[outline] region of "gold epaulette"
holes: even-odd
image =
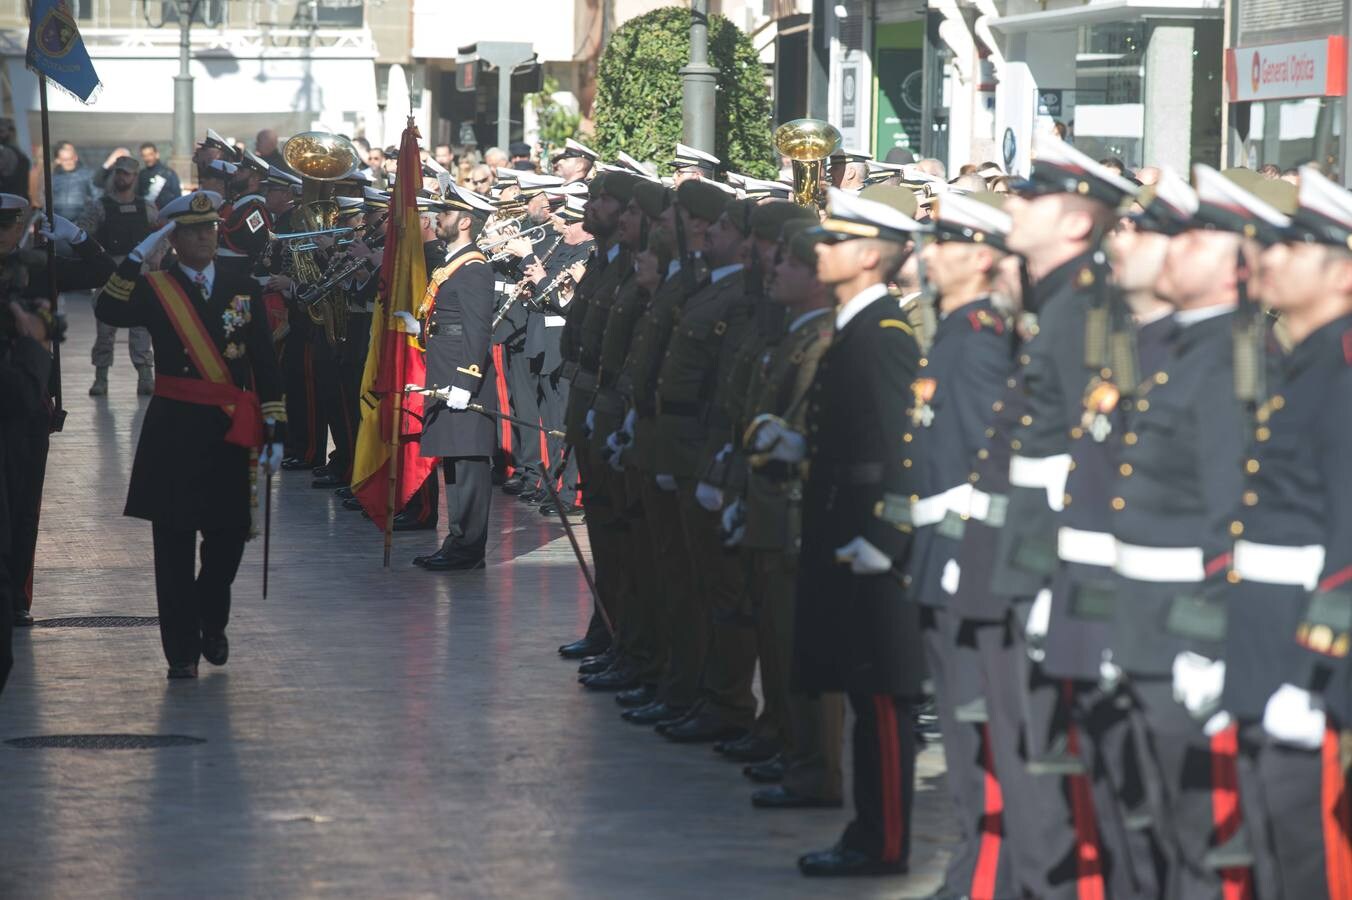
[[[261,403],[261,410],[262,414],[265,419],[272,419],[276,422],[287,422],[285,399],[276,401],[269,401]]]
[[[119,301],[127,301],[135,285],[134,281],[130,281],[121,277],[117,274],[113,274],[106,283],[103,289],[103,293]]]
[[[888,318],[890,319],[884,319],[879,322],[879,327],[884,328],[894,328],[899,329],[910,335],[914,335],[914,330],[911,325],[901,320]]]

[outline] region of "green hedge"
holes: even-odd
[[[679,7],[665,7],[632,19],[613,33],[599,63],[594,111],[596,150],[608,159],[621,149],[641,160],[653,160],[665,171],[682,133],[682,83],[679,71],[688,62],[690,10]],[[761,64],[751,40],[721,15],[711,15],[709,27],[709,62],[718,68],[715,154],[732,170],[759,177],[775,178],[777,171],[772,142],[770,102]]]

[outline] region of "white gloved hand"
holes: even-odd
[[[860,575],[874,575],[889,572],[892,567],[892,559],[863,537],[857,537],[835,551],[836,563],[849,563],[852,573]]]
[[[606,445],[610,452],[607,461],[608,465],[616,472],[622,472],[624,468],[622,457],[631,444],[633,435],[621,430],[611,433],[606,440]]]
[[[940,585],[942,590],[949,595],[955,595],[959,587],[960,582],[961,570],[959,565],[955,559],[949,559],[945,565],[941,577]]]
[[[1327,728],[1326,716],[1322,698],[1289,684],[1282,684],[1267,702],[1263,719],[1263,726],[1268,735],[1280,743],[1309,750],[1317,749],[1322,746]]]
[[[1025,636],[1030,643],[1040,643],[1047,633],[1049,629],[1052,595],[1051,590],[1044,588],[1037,593],[1029,613],[1025,629]]]
[[[715,461],[722,462],[732,453],[732,445],[726,442],[716,455]]]
[[[718,488],[701,481],[696,485],[695,497],[700,506],[711,512],[717,512],[723,508],[723,492]]]
[[[595,409],[589,409],[586,414],[585,419],[585,435],[590,436],[594,433],[595,419]]]
[[[806,439],[803,435],[772,420],[756,431],[754,442],[754,450],[759,453],[769,453],[771,459],[791,464],[799,462],[806,456],[807,444]]]
[[[1215,712],[1223,690],[1226,664],[1224,660],[1212,660],[1188,650],[1176,656],[1173,665],[1173,691],[1175,699],[1196,719],[1202,720],[1210,717]]]
[[[630,408],[625,417],[621,430],[627,434],[632,439],[635,433],[636,419],[636,409]]]
[[[421,325],[417,319],[408,311],[401,310],[393,313],[404,325],[404,331],[416,337],[421,334]]]
[[[470,402],[471,394],[467,389],[460,387],[442,388],[435,392],[435,396],[453,410],[465,410]]]
[[[128,258],[138,262],[143,261],[152,256],[161,245],[165,242],[176,227],[176,220],[171,220],[168,224],[147,236],[128,254]]]
[[[284,445],[278,442],[263,445],[259,452],[258,463],[260,467],[266,471],[276,472],[280,470],[280,464],[284,455]]]
[[[1233,720],[1229,713],[1223,710],[1213,714],[1203,725],[1203,732],[1208,737],[1214,737],[1231,726]]]
[[[739,497],[722,510],[721,523],[724,536],[723,545],[729,547],[734,547],[740,544],[745,535],[745,519],[743,501]]]
[[[64,217],[58,214],[54,214],[53,219],[54,224],[50,223],[45,214],[40,212],[38,216],[41,223],[39,233],[50,240],[59,241],[65,241],[73,245],[83,243],[88,237],[86,232]]]
[[[669,474],[661,473],[655,476],[655,480],[658,487],[665,492],[673,492],[678,489],[678,485],[674,476]]]

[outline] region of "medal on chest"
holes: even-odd
[[[1116,408],[1120,398],[1120,392],[1112,382],[1095,377],[1085,391],[1081,424],[1082,429],[1091,436],[1095,442],[1102,443],[1112,432],[1111,414]]]
[[[913,383],[914,403],[911,412],[912,423],[917,427],[929,427],[932,423],[935,416],[933,408],[930,404],[937,388],[937,381],[932,378],[918,378]]]

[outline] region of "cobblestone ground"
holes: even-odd
[[[0,897],[627,897],[922,897],[937,886],[954,829],[941,789],[942,759],[936,748],[922,754],[911,877],[824,883],[798,876],[795,855],[832,844],[848,816],[843,811],[759,812],[748,805],[749,782],[707,747],[679,747],[620,721],[612,698],[583,691],[554,647],[580,634],[589,613],[587,592],[559,528],[511,500],[495,500],[487,571],[454,575],[426,573],[409,565],[410,557],[437,544],[427,532],[397,536],[392,568],[382,570],[380,533],[326,492],[310,489],[308,473],[285,473],[275,485],[270,599],[260,599],[262,545],[250,544],[235,587],[230,664],[193,682],[168,683],[155,627],[31,629],[16,635],[16,670],[0,703],[0,739],[79,733],[182,734],[206,743],[152,750],[22,749],[0,742]],[[54,438],[43,515],[34,613],[40,620],[85,615],[154,616],[149,525],[120,515],[142,412],[122,335],[109,398],[86,397],[94,319],[83,301],[73,305],[66,354],[68,430]]]

